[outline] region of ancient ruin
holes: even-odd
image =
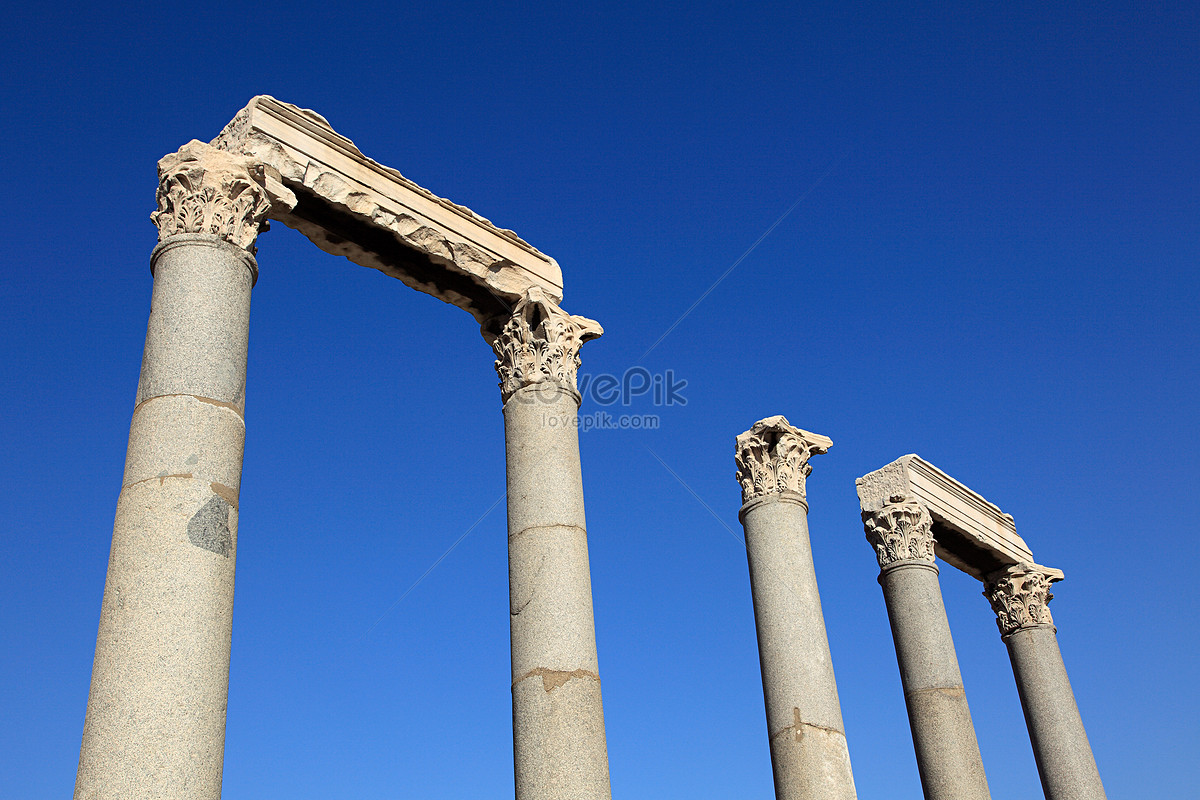
[[[581,344],[602,334],[599,324],[561,311],[562,281],[558,264],[514,235],[365,157],[318,115],[264,96],[254,98],[209,145],[195,140],[159,161],[158,244],[150,258],[155,288],[106,582],[75,794],[79,798],[179,797],[197,800],[221,796],[240,477],[245,433],[244,407],[250,295],[257,276],[255,238],[273,220],[297,229],[324,250],[379,270],[472,314],[495,352],[505,419],[510,559],[513,724],[518,798],[609,798],[610,790],[594,630],[577,433],[573,420],[580,401],[575,379]],[[547,413],[565,422],[552,428],[541,423]]]
[[[1048,800],[1097,800],[1105,795],[1059,651],[1048,606],[1050,582],[1063,579],[1062,571],[1035,565],[1030,549],[1017,534],[1013,518],[918,456],[909,454],[857,480],[866,538],[876,552],[923,787],[926,800],[986,800],[990,795],[938,581],[938,557],[982,581],[1009,651],[1045,795]]]
[[[250,298],[257,276],[255,241],[272,220],[296,229],[323,250],[387,274],[470,313],[494,352],[505,425],[515,786],[517,800],[609,800],[611,793],[595,634],[577,426],[580,346],[603,333],[599,323],[562,311],[563,279],[558,264],[515,235],[366,157],[318,114],[260,95],[208,144],[193,140],[160,161],[150,315],[102,606],[74,796],[86,800],[217,799],[221,795],[242,458]],[[982,580],[1010,655],[1047,799],[1096,800],[1105,796],[1061,659],[1047,602],[1061,572],[1037,565],[1008,515],[916,456],[907,456],[857,481],[864,525],[877,556],[925,795],[929,800],[981,800],[990,796],[938,584],[938,558]],[[833,442],[775,417],[762,420],[736,438],[736,460],[776,796],[781,800],[850,800],[857,797],[809,539],[806,487],[810,457],[827,452]]]

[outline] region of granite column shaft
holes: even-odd
[[[118,501],[75,794],[88,800],[181,797],[195,800],[220,798],[237,539],[238,500],[244,438],[243,416],[249,309],[255,259],[245,251],[215,236],[183,234],[167,238],[153,253],[154,289],[138,394],[132,421],[123,483]]]
[[[194,141],[159,162],[158,211],[152,215],[161,241],[150,258],[154,278],[149,322],[107,572],[75,790],[78,800],[132,800],[168,797],[216,800],[221,791],[242,460],[250,295],[257,273],[252,244],[273,204],[295,202],[281,184],[272,192],[249,160]]]
[[[504,399],[509,543],[510,613],[515,779],[517,800],[608,800],[611,796],[594,622],[577,425],[579,396],[575,388],[578,345],[599,334],[599,326],[585,318],[568,316],[541,293],[533,289],[515,308],[514,315],[494,343]]]
[[[926,509],[917,502],[896,498],[881,511],[863,514],[869,540],[875,547],[881,567],[880,581],[888,613],[925,800],[988,800],[990,794],[944,606],[933,551],[932,521]]]
[[[1105,800],[1106,796],[1062,658],[1048,604],[1053,595],[1049,591],[1050,581],[1061,578],[1061,573],[1022,565],[988,576],[985,593],[998,613],[998,624],[1009,655],[1046,800]]]
[[[762,420],[737,440],[738,475],[745,500],[740,515],[745,534],[776,799],[781,800],[854,800],[856,793],[809,538],[804,480],[811,469],[807,460],[812,454],[825,452],[832,443],[825,437],[791,427],[783,417]]]

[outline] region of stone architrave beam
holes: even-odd
[[[915,454],[909,454],[856,480],[856,485],[863,512],[881,511],[892,496],[902,496],[918,500],[932,516],[936,555],[948,563],[982,581],[991,573],[1009,566],[1034,562],[1030,549],[1016,532],[1013,518],[975,492]]]
[[[562,273],[556,261],[528,244],[511,231],[499,228],[470,210],[438,196],[362,154],[350,140],[334,131],[327,121],[317,113],[262,95],[253,98],[211,143],[218,148],[250,157],[264,172],[266,181],[278,180],[298,198],[294,208],[277,207],[269,217],[299,231],[325,251],[386,273],[410,286],[470,312],[481,324],[506,319],[529,288],[539,288],[554,302],[562,301]]]

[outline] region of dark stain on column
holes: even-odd
[[[187,530],[188,539],[194,545],[228,559],[232,548],[232,539],[229,527],[229,518],[230,506],[226,500],[215,495],[198,510],[188,523]]]

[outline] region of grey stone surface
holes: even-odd
[[[941,592],[936,566],[923,563],[899,563],[882,571],[880,578],[890,616],[894,617],[891,625],[902,681],[906,691],[934,688],[959,687],[963,685]]]
[[[807,507],[798,495],[770,494],[746,503],[741,514],[745,533],[777,799],[856,798],[837,689],[818,590],[807,525]]]
[[[987,800],[990,796],[941,594],[936,565],[924,560],[896,561],[882,569],[880,576],[897,656],[923,789],[926,800]]]
[[[843,732],[800,724],[780,731],[770,739],[770,750],[774,769],[775,793],[777,798],[856,798],[846,740]]]
[[[124,484],[118,501],[75,792],[80,800],[135,800],[166,797],[211,800],[220,797],[237,540],[238,493],[244,435],[242,420],[252,259],[243,251],[213,236],[184,235],[170,238],[155,251],[153,296],[137,404],[132,421]]]
[[[237,509],[200,479],[166,477],[124,488],[119,499],[96,648],[75,796],[92,800],[175,797],[219,798],[221,785],[237,534]]]
[[[190,476],[227,486],[235,496],[239,491],[245,432],[244,420],[234,409],[211,400],[190,395],[172,395],[151,398],[137,406],[133,414],[123,484],[127,486],[166,475]]]
[[[592,676],[532,675],[513,685],[514,754],[516,766],[515,795],[518,800],[609,800],[611,793],[605,739],[600,681]]]
[[[986,800],[990,795],[963,687],[959,686],[906,691],[905,698],[924,797],[928,800]]]
[[[254,260],[248,253],[213,235],[183,233],[156,246],[153,256],[154,291],[137,397],[138,404],[150,398],[176,394],[194,395],[228,404],[240,414],[244,411],[248,324]]]
[[[576,421],[578,398],[571,390],[552,381],[516,390],[504,405],[508,506],[515,775],[517,800],[604,799],[611,797],[595,637]]]
[[[1060,652],[1055,631],[1052,625],[1036,625],[1018,630],[1005,637],[1045,796],[1049,800],[1104,800],[1106,796]]]
[[[590,579],[586,532],[580,528],[557,526],[530,528],[509,539],[510,577],[510,608],[512,635],[512,667],[515,679],[537,669],[568,671],[582,669],[598,674],[591,602]]]
[[[509,495],[508,500],[508,525],[511,536],[530,528],[549,526],[585,527],[582,478],[578,444],[577,417],[578,401],[563,389],[548,382],[520,390],[504,408]]]

